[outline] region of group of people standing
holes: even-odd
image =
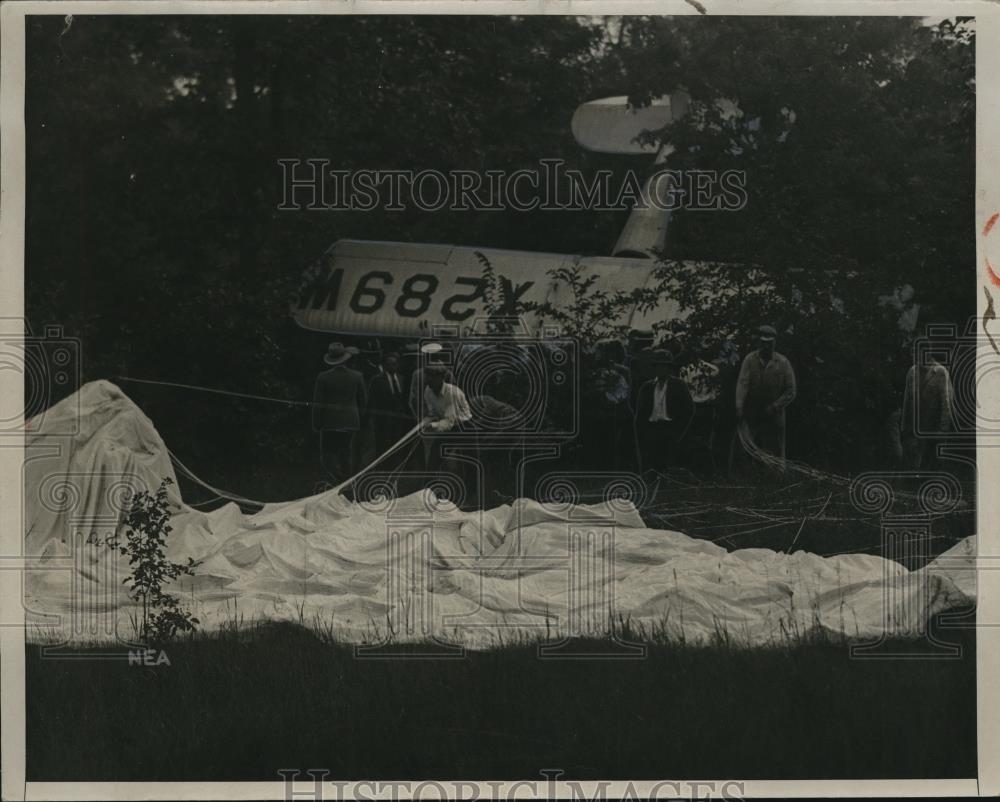
[[[789,360],[775,350],[777,332],[773,326],[763,325],[757,331],[757,348],[744,357],[734,381],[727,382],[730,356],[723,353],[713,362],[683,357],[683,348],[676,338],[659,347],[645,347],[628,357],[622,348],[598,353],[600,385],[585,402],[593,419],[604,417],[610,426],[600,430],[584,426],[585,452],[589,452],[588,462],[611,461],[615,469],[664,470],[681,467],[706,475],[741,462],[742,447],[735,437],[738,427],[760,449],[769,453],[777,460],[785,459],[785,410],[796,398],[796,377]]]
[[[464,392],[452,383],[451,371],[436,359],[445,350],[439,343],[425,343],[419,350],[425,365],[405,370],[400,353],[393,351],[385,351],[369,376],[355,366],[360,349],[334,341],[323,358],[327,368],[316,377],[312,407],[312,428],[320,434],[322,466],[329,479],[336,483],[347,480],[372,459],[384,454],[396,444],[421,420],[429,430],[444,431],[471,419],[472,415]],[[436,467],[437,451],[425,446],[423,466],[432,470]],[[366,454],[360,435],[370,433],[374,453]],[[399,459],[385,461],[382,468],[396,468],[401,464]],[[417,349],[411,349],[412,356],[417,357]]]
[[[581,377],[580,420],[575,467],[594,470],[665,470],[684,467],[700,475],[738,471],[763,455],[771,468],[784,469],[786,454],[786,412],[797,396],[796,374],[788,358],[776,350],[777,330],[766,324],[756,330],[756,347],[740,359],[733,348],[725,349],[711,362],[688,356],[675,339],[629,352],[618,342],[599,344]],[[313,428],[320,433],[322,462],[329,479],[342,482],[389,450],[419,423],[427,434],[476,427],[470,402],[447,363],[448,349],[439,342],[409,347],[404,353],[413,360],[407,365],[397,351],[383,352],[377,362],[354,367],[359,350],[335,341],[323,359],[328,368],[317,376],[312,412]],[[934,462],[935,432],[947,432],[952,426],[953,389],[947,368],[931,358],[926,365],[914,365],[906,376],[903,403],[890,420],[890,445],[898,466],[910,469],[926,468]],[[424,436],[422,449],[407,467],[431,471],[454,467],[441,457],[440,441]],[[403,467],[403,457],[380,462],[382,470]],[[487,396],[471,401],[503,406],[504,401]]]
[[[719,399],[718,368],[706,362],[681,365],[676,347],[648,348],[627,368],[610,352],[589,375],[581,375],[581,442],[612,438],[612,446],[597,445],[601,469],[666,470],[673,467],[698,467],[710,460],[711,441],[717,433],[714,413],[706,423],[699,420]],[[332,481],[343,481],[394,446],[420,421],[427,432],[444,432],[472,421],[470,402],[445,363],[446,348],[439,343],[426,343],[407,352],[420,361],[405,368],[399,352],[384,352],[367,376],[354,366],[359,349],[332,342],[323,360],[328,367],[316,379],[312,413],[314,429],[320,433],[323,468]],[[759,347],[743,359],[732,402],[738,419],[759,447],[783,460],[785,448],[785,410],[796,397],[795,375],[788,360],[774,349],[776,329],[763,325],[758,332]],[[421,467],[430,471],[441,467],[442,460],[430,437],[424,439]],[[365,460],[359,436],[369,432],[372,447]],[[630,455],[618,459],[622,440],[628,442]],[[386,460],[381,467],[399,467],[399,460]],[[501,400],[486,398],[484,402],[503,404]]]

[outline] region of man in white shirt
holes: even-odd
[[[473,416],[466,396],[460,388],[446,381],[449,371],[445,366],[431,365],[424,369],[425,384],[421,414],[424,432],[423,442],[426,467],[429,472],[442,472],[456,474],[463,483],[466,479],[463,463],[443,455],[443,447],[453,441],[446,433],[470,429]],[[470,488],[466,487],[466,496],[470,495]]]
[[[789,360],[775,350],[776,329],[769,325],[762,325],[758,331],[759,347],[744,358],[737,383],[735,405],[738,419],[745,422],[755,446],[778,457],[783,462],[785,458],[785,410],[796,398],[796,378]]]
[[[445,348],[441,343],[433,342],[428,342],[421,345],[419,351],[426,363],[424,367],[418,367],[413,371],[410,381],[408,398],[411,411],[414,417],[420,417],[420,407],[423,401],[423,395],[427,383],[425,373],[427,364],[433,365],[443,361],[446,355]],[[451,379],[450,370],[445,373],[446,381]]]
[[[916,363],[909,368],[906,378],[900,424],[901,446],[904,466],[909,470],[926,470],[938,467],[937,447],[940,437],[953,428],[954,390],[948,369],[929,353],[921,353],[923,365]],[[941,350],[946,350],[947,344]]]
[[[426,386],[424,390],[424,406],[423,413],[427,428],[433,431],[450,431],[473,418],[465,393],[458,386],[444,381],[448,371],[444,366],[431,365],[425,369],[426,379]]]

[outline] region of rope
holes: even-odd
[[[241,504],[263,508],[268,503],[247,498],[215,487],[194,474],[168,447],[167,449],[169,456],[183,475],[215,494],[215,498],[201,503],[203,505],[217,499],[226,499]],[[340,492],[359,478],[405,446],[412,438],[411,453],[416,444],[421,425],[418,423],[382,454],[361,470],[327,492]]]
[[[173,387],[215,394],[283,404],[290,406],[314,406],[313,402],[282,399],[232,391],[223,390],[196,385],[135,378],[123,376],[118,376],[115,380],[134,383]]]
[[[209,490],[215,494],[217,498],[226,499],[252,506],[262,507],[267,503],[240,496],[236,494],[214,487],[200,478],[195,474],[167,447],[167,451],[172,461],[181,472],[191,480]]]
[[[838,484],[850,484],[848,478],[820,471],[802,463],[783,459],[760,448],[754,441],[746,421],[742,420],[737,429],[738,437],[743,448],[751,458],[767,466],[780,471],[789,470],[816,479],[831,481]],[[148,385],[171,387],[213,394],[286,405],[296,407],[307,407],[318,406],[313,401],[291,400],[175,382],[134,378],[126,376],[118,376],[115,380]],[[380,462],[397,448],[398,443],[364,470],[369,469]],[[670,483],[688,485],[675,477],[666,477]],[[352,482],[366,471],[362,471],[348,480],[347,484]],[[207,487],[211,486],[199,481]]]
[[[338,492],[350,485],[367,472],[401,449],[412,437],[415,448],[416,438],[422,427],[422,423],[418,423],[381,455],[360,471],[331,490]]]
[[[801,462],[783,459],[760,448],[754,441],[746,420],[742,420],[737,428],[737,435],[741,445],[750,458],[780,472],[791,471],[812,480],[825,481],[840,485],[849,485],[852,481],[846,477],[821,471]],[[237,398],[281,404],[290,407],[324,406],[308,401],[285,399],[182,383],[117,376],[116,381],[176,388]],[[215,494],[212,498],[190,506],[202,506],[224,499],[251,506],[262,507],[267,503],[247,498],[215,487],[201,479],[185,466],[175,454],[168,449],[171,459],[185,476]],[[338,493],[405,446],[410,437],[414,438],[406,460],[416,447],[417,440],[414,436],[420,429],[419,423],[385,452],[356,474],[332,489]],[[705,512],[713,511],[716,507],[710,504],[691,510],[665,511],[673,505],[653,504],[647,509],[664,518],[694,518]],[[753,509],[744,508],[727,508],[732,513],[768,521],[780,520],[766,513],[791,512],[792,507],[780,507]],[[822,510],[799,519],[797,515],[786,522],[802,521],[790,545],[795,544],[807,519],[868,522],[866,518],[822,517],[830,501],[828,496]],[[662,483],[686,489],[695,489],[703,486],[682,481],[675,476],[655,472],[656,479],[651,496],[656,498]],[[777,493],[786,492],[803,484],[805,480],[777,489]],[[897,496],[916,500],[916,494],[897,489]],[[402,468],[402,464],[391,473],[393,478]],[[716,490],[730,485],[714,485]],[[723,526],[705,526],[706,530]],[[738,484],[731,489],[744,489]]]
[[[804,463],[784,459],[762,449],[755,443],[747,422],[743,418],[737,428],[738,438],[746,453],[753,459],[780,472],[787,470],[812,478],[828,481],[838,484],[849,485],[851,480],[845,477],[820,471]]]
[[[155,380],[141,379],[123,376],[117,376],[115,381],[120,381],[157,386],[171,387],[213,394],[280,404],[295,407],[337,407],[340,405],[333,403],[323,403],[312,401],[292,400],[218,389],[203,386]],[[388,411],[382,411],[379,416],[393,418],[409,418],[410,416],[404,413]]]
[[[313,402],[283,399],[182,383],[143,379],[124,376],[118,376],[115,380],[127,382],[150,385],[172,387],[240,398],[283,404],[289,406],[302,406],[306,407],[321,406]],[[213,498],[198,504],[202,506],[216,500],[225,499],[252,506],[262,507],[267,503],[247,498],[215,487],[194,474],[168,447],[169,457],[186,477],[215,494]],[[381,455],[360,471],[332,489],[336,493],[350,485],[367,472],[401,449],[405,444],[419,432],[422,424],[418,423]],[[407,459],[417,444],[415,438]]]
[[[832,497],[833,493],[831,492],[828,496],[821,510],[816,515],[803,517],[801,522],[786,552],[790,553],[797,541],[801,533],[808,518],[820,519],[827,508]]]

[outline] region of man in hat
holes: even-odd
[[[633,407],[640,387],[652,377],[651,366],[649,362],[652,353],[655,336],[652,330],[639,330],[631,329],[628,335],[627,363],[629,372],[628,379],[630,390],[629,402]]]
[[[445,366],[433,364],[425,367],[426,386],[424,391],[422,409],[424,427],[426,431],[438,434],[452,431],[469,425],[472,419],[472,413],[467,399],[463,391],[457,386],[446,381],[450,373]],[[431,436],[424,438],[424,447],[427,471],[445,470],[464,478],[462,467],[457,461],[442,457],[442,439]]]
[[[785,356],[775,351],[776,331],[772,325],[761,325],[758,330],[759,347],[744,358],[737,381],[735,401],[736,413],[741,425],[746,424],[751,438],[757,447],[785,460],[785,410],[796,398],[796,380],[791,364]]]
[[[577,467],[595,470],[616,470],[634,461],[633,426],[633,409],[629,402],[631,391],[628,382],[628,369],[625,365],[624,346],[616,340],[606,339],[596,343],[579,404],[581,459]]]
[[[377,456],[381,455],[401,438],[413,425],[404,387],[404,378],[400,371],[398,354],[388,351],[383,357],[380,372],[374,375],[370,381],[368,390],[369,402],[368,408],[372,425]]]
[[[641,469],[662,471],[682,463],[680,446],[689,428],[694,412],[694,407],[689,388],[673,368],[673,356],[668,350],[654,350],[649,361],[655,377],[642,384],[636,397],[635,430]]]
[[[425,387],[423,403],[423,412],[428,428],[434,431],[450,431],[471,420],[472,415],[467,398],[461,389],[447,380],[449,372],[444,365],[430,365],[425,370],[427,386]]]
[[[931,470],[938,467],[937,446],[940,441],[953,427],[954,390],[948,369],[931,352],[922,349],[914,351],[914,360],[906,376],[899,428],[902,465],[909,470]],[[933,341],[936,353],[944,355],[949,352],[953,344],[937,336]]]
[[[329,345],[324,361],[330,367],[318,375],[315,385],[312,413],[313,429],[321,433],[321,453],[322,465],[336,483],[347,479],[354,473],[353,446],[354,437],[360,428],[361,415],[368,401],[363,374],[348,367],[348,363],[354,355],[358,353],[358,349],[335,342]]]
[[[425,367],[418,367],[412,372],[409,388],[408,400],[410,410],[414,418],[419,418],[421,413],[421,400],[426,386]],[[441,343],[435,342],[422,343],[419,349],[419,353],[426,364],[441,364],[445,355],[445,348]],[[452,381],[451,372],[447,371],[445,375],[447,381]]]

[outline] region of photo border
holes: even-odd
[[[7,0],[0,11],[0,319],[22,319],[24,290],[25,154],[24,102],[25,80],[25,16],[80,14],[452,14],[475,15],[510,14],[591,15],[614,14],[686,15],[907,16],[976,16],[976,206],[969,236],[976,236],[978,273],[976,292],[979,317],[985,312],[984,225],[1000,205],[1000,4],[983,0],[934,2],[881,0],[764,2],[760,0],[495,0],[223,0],[120,0],[76,1]],[[745,797],[892,796],[1000,795],[1000,602],[1000,571],[978,572],[977,685],[978,777],[965,780],[874,780],[744,781]],[[283,782],[55,783],[25,781],[25,644],[23,628],[0,626],[0,696],[3,799],[284,799]],[[0,555],[21,555],[23,547],[21,489],[24,438],[3,437],[0,446]],[[1000,496],[988,492],[1000,475],[1000,449],[978,432],[977,510],[979,558],[1000,556],[1000,532],[982,524],[1000,520]],[[17,567],[11,557],[0,557],[5,581],[0,582],[0,622],[21,608],[21,583],[9,581]],[[1000,388],[985,386],[978,389],[978,404],[985,419],[1000,419]],[[4,404],[23,409],[23,382],[3,375],[0,393]],[[608,799],[627,790],[628,780],[606,785]],[[350,798],[331,784],[329,799]],[[655,782],[634,782],[635,790],[650,789]],[[598,782],[583,782],[579,785],[592,793]],[[741,780],[721,777],[717,783]]]

